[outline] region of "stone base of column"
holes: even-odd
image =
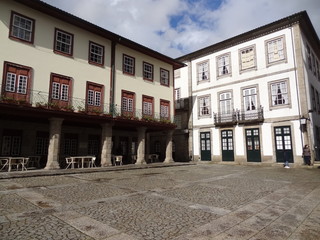
[[[164,163],[173,163],[174,162],[173,158],[165,158]]]
[[[60,168],[60,167],[58,163],[57,162],[53,162],[51,163],[46,165],[44,169],[47,170],[61,169]]]
[[[144,159],[142,160],[137,160],[135,164],[136,165],[140,165],[147,164],[145,160]]]

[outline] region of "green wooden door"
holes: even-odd
[[[234,156],[233,139],[233,131],[231,130],[224,130],[222,131],[221,132],[222,150],[222,161],[234,161]]]
[[[246,141],[247,157],[247,161],[250,162],[261,162],[260,142],[259,130],[260,129],[246,129]]]
[[[200,132],[200,136],[201,152],[201,160],[206,161],[211,161],[211,147],[210,132],[202,132],[201,134]]]
[[[290,126],[283,126],[279,127],[275,127],[274,130],[275,139],[276,153],[276,161],[281,163],[286,161],[286,159],[289,163],[293,163],[293,154],[292,147],[291,134],[291,130]]]

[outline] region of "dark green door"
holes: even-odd
[[[247,157],[247,161],[250,162],[261,162],[260,142],[259,130],[260,129],[246,129],[246,141]]]
[[[233,131],[231,130],[224,130],[222,131],[221,131],[222,149],[222,161],[234,161],[234,157],[233,140]]]
[[[211,147],[210,132],[202,132],[201,134],[200,132],[200,136],[201,152],[201,160],[206,161],[211,161]]]
[[[291,134],[291,130],[290,126],[283,126],[279,127],[275,127],[274,130],[275,136],[276,156],[276,161],[281,163],[286,161],[286,159],[289,163],[293,163],[293,154],[292,147]]]

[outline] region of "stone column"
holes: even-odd
[[[166,143],[166,156],[164,162],[165,163],[169,163],[174,162],[173,158],[172,157],[172,138],[174,130],[170,130],[167,134]]]
[[[101,166],[103,167],[112,165],[111,157],[112,147],[112,124],[108,123],[106,123],[101,125],[102,127],[102,141],[101,160]]]
[[[146,130],[148,128],[144,127],[140,127],[136,130],[138,130],[138,144],[137,155],[137,159],[136,164],[144,164],[146,163],[145,158],[145,144],[146,138],[145,140]]]
[[[48,152],[48,156],[47,163],[45,169],[49,170],[52,169],[58,169],[60,168],[59,163],[59,152],[60,148],[61,128],[63,120],[64,119],[57,118],[51,118],[50,120],[49,118],[50,124],[49,143]]]

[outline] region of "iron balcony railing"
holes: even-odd
[[[216,126],[228,125],[232,125],[236,124],[237,120],[237,112],[235,111],[230,112],[232,113],[214,113],[214,122]]]
[[[262,122],[264,120],[264,116],[263,107],[260,106],[258,109],[249,111],[238,111],[238,123],[242,123],[257,122]]]
[[[240,124],[258,122],[263,122],[264,118],[263,107],[260,106],[258,109],[250,111],[246,111],[242,110],[243,111],[238,110],[234,110],[230,113],[214,113],[214,122],[216,126],[235,125],[238,123]]]
[[[0,84],[0,89],[2,89],[0,96],[0,103],[18,105],[37,108],[42,109],[46,109],[58,111],[63,111],[79,113],[83,113],[121,119],[134,120],[141,120],[149,122],[157,122],[170,124],[174,124],[174,117],[164,117],[159,114],[161,113],[154,112],[152,115],[144,114],[141,109],[136,109],[133,111],[125,111],[119,106],[115,104],[110,104],[106,103],[99,106],[88,105],[85,99],[77,98],[70,98],[66,101],[59,100],[59,101],[54,100],[50,99],[49,93],[41,91],[33,90],[29,90],[27,94],[19,94],[7,92],[3,91]]]

